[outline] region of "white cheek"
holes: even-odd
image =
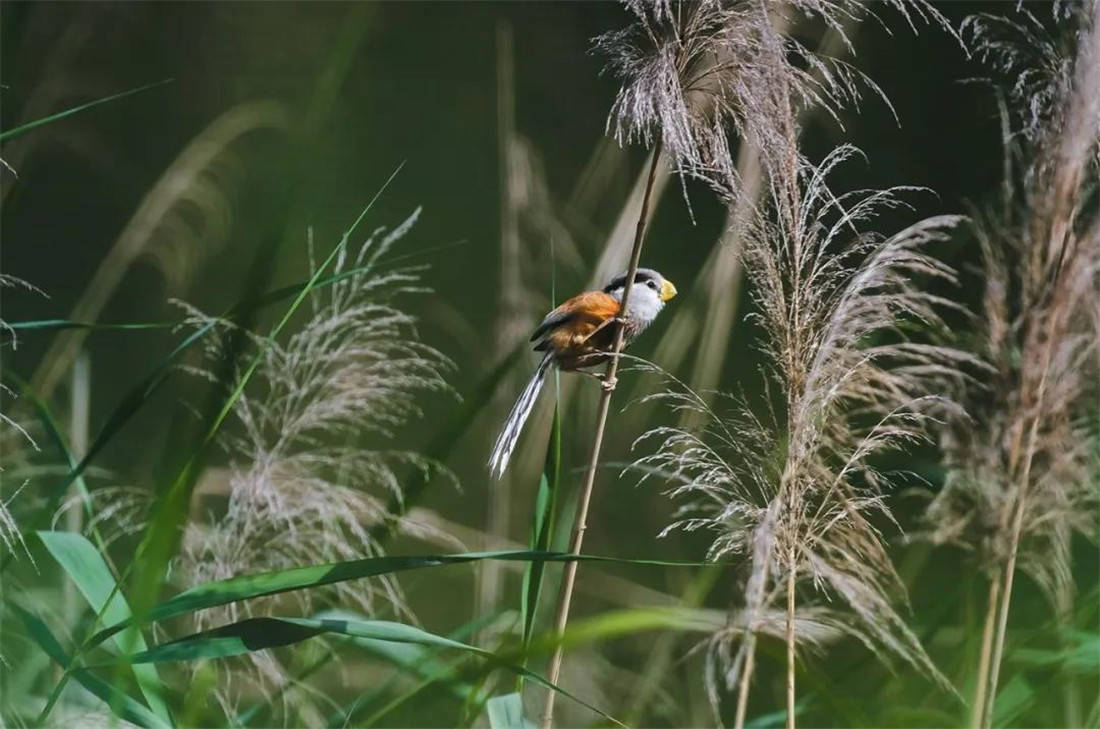
[[[629,317],[643,327],[651,323],[662,309],[664,304],[660,299],[657,292],[645,285],[636,285],[632,290],[631,298],[628,303]]]

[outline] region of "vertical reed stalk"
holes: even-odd
[[[88,352],[85,350],[80,352],[73,363],[71,374],[69,449],[73,457],[79,461],[87,452],[89,436],[90,402],[90,362]],[[74,583],[70,580],[65,580],[65,594],[66,616],[72,625],[79,616],[80,606]],[[67,510],[65,523],[67,531],[78,532],[82,531],[84,510],[74,507]],[[71,497],[80,494],[80,486],[74,481],[69,490]]]
[[[997,629],[989,670],[990,676],[988,693],[985,700],[985,708],[982,726],[986,729],[991,728],[997,689],[1000,665],[1003,653],[1007,623],[1023,519],[1025,494],[1021,489],[1016,505],[1010,551],[1004,570],[1004,588],[1001,594],[998,614]],[[1025,475],[1030,473],[1030,454],[1026,460]]]
[[[507,351],[518,338],[517,324],[521,327],[525,324],[514,314],[524,310],[520,247],[516,196],[517,181],[512,161],[515,132],[514,60],[512,27],[507,21],[499,20],[496,28],[497,72],[496,77],[499,204],[500,212],[501,294],[500,311],[504,313],[497,326],[496,360],[507,356]],[[512,484],[502,479],[490,480],[491,497],[487,500],[486,532],[492,538],[509,536]],[[496,608],[499,598],[503,574],[500,563],[491,560],[479,572],[475,602],[476,614],[487,614]]]
[[[993,712],[997,690],[1000,665],[1002,659],[1014,577],[1031,475],[1031,471],[1046,392],[1047,376],[1050,370],[1057,333],[1062,331],[1063,318],[1060,314],[1059,301],[1052,303],[1054,316],[1045,322],[1047,330],[1047,338],[1040,378],[1037,387],[1034,412],[1030,425],[1027,444],[1024,450],[1014,509],[1009,555],[1004,570],[1004,587],[1001,596],[997,627],[990,667],[990,679],[983,725],[987,729],[992,725]],[[1061,238],[1053,238],[1061,242]]]
[[[979,671],[971,708],[971,715],[969,724],[972,729],[982,729],[988,686],[991,653],[1002,575],[998,570],[991,578],[988,597],[988,605],[983,630],[981,648],[978,667]]]
[[[787,580],[786,646],[787,652],[786,697],[787,703],[787,729],[795,729],[795,571],[795,551],[793,545],[789,551],[789,564]]]
[[[619,362],[618,354],[623,348],[625,331],[620,323],[616,328],[616,334],[612,350],[613,354],[608,363],[604,381],[612,385],[602,391],[597,413],[597,422],[592,452],[577,508],[570,548],[571,553],[580,554],[583,544],[587,515],[591,499],[596,471],[599,464],[602,442]],[[632,283],[640,264],[641,251],[647,223],[647,214],[661,152],[661,143],[659,139],[654,148],[638,221],[621,306],[621,313],[626,314]],[[551,658],[549,669],[549,682],[558,683],[563,655],[563,647],[560,642],[567,624],[578,564],[575,560],[565,563],[565,570],[561,586],[555,621],[555,634],[559,641]],[[549,692],[540,725],[541,729],[549,729],[552,725],[555,692]]]
[[[1071,670],[1062,674],[1064,710],[1064,723],[1066,727],[1073,727],[1086,726],[1081,715],[1081,697],[1076,675]],[[1069,631],[1073,629],[1074,619],[1072,601],[1068,603],[1062,611],[1058,621],[1059,627],[1063,631],[1062,649],[1067,651],[1072,650]]]
[[[754,613],[750,618],[745,639],[745,659],[739,683],[738,699],[735,716],[735,729],[743,729],[749,694],[749,690],[755,666],[756,617]],[[761,581],[763,585],[767,584],[770,562],[765,560]]]
[[[738,697],[735,716],[735,729],[743,729],[751,680],[754,669],[755,641],[756,637],[755,632],[750,632],[746,638],[746,655],[739,684]]]

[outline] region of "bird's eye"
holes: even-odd
[[[652,289],[656,290],[657,287],[655,282],[651,280],[647,282],[647,285]]]

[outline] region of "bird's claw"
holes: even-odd
[[[607,377],[606,375],[601,378],[601,387],[603,391],[608,392],[612,392],[616,388],[617,382],[617,377]]]

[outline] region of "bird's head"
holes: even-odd
[[[639,268],[636,273],[627,304],[628,308],[627,317],[644,326],[650,324],[663,307],[665,302],[674,297],[677,293],[675,286],[658,272],[651,269]],[[620,301],[623,296],[627,275],[625,273],[613,278],[603,290]]]

